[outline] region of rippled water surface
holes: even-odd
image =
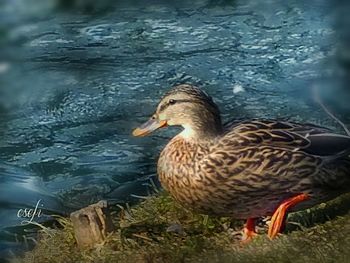
[[[130,137],[131,130],[146,119],[153,111],[162,93],[175,83],[193,83],[199,85],[212,95],[221,108],[224,119],[260,117],[267,118],[287,118],[297,121],[313,122],[331,127],[336,126],[311,99],[309,92],[309,82],[329,74],[332,68],[336,40],[332,26],[332,16],[326,1],[260,1],[244,0],[215,2],[202,0],[173,5],[157,2],[147,4],[116,4],[96,13],[61,10],[24,12],[31,1],[2,1],[0,14],[2,23],[9,29],[5,36],[8,45],[2,52],[12,59],[0,64],[0,226],[2,251],[15,248],[15,241],[24,231],[17,216],[18,209],[34,206],[41,198],[45,214],[64,214],[103,198],[123,203],[135,199],[134,195],[146,195],[153,190],[149,178],[155,179],[155,165],[158,153],[177,129],[158,132],[151,137],[139,139]],[[346,122],[350,122],[346,114],[339,112]],[[20,6],[22,12],[15,13]]]

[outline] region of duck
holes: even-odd
[[[162,98],[148,121],[133,130],[132,135],[140,137],[146,136],[159,129],[171,126],[181,126],[182,130],[170,140],[161,152],[158,160],[157,171],[161,185],[176,201],[186,208],[208,215],[230,217],[247,221],[243,228],[242,242],[248,242],[257,235],[256,228],[257,220],[262,217],[271,217],[267,234],[270,239],[274,238],[283,230],[288,213],[306,209],[335,198],[350,191],[350,136],[335,133],[328,128],[317,125],[267,119],[255,119],[232,121],[223,124],[219,108],[212,98],[205,91],[191,84],[183,84],[172,87]]]

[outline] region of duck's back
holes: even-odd
[[[280,202],[291,196],[302,193],[307,193],[310,197],[309,201],[296,208],[309,207],[321,202],[326,201],[350,189],[350,160],[348,156],[350,148],[350,137],[330,133],[329,130],[312,125],[302,125],[284,122],[253,120],[228,126],[226,133],[210,149],[210,153],[200,161],[197,170],[205,176],[212,179],[212,198],[220,209],[216,212],[233,210],[236,217],[251,217],[271,214]]]

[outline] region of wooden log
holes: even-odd
[[[97,244],[101,244],[105,240],[108,233],[114,230],[114,226],[113,225],[108,207],[107,201],[103,200],[95,204],[93,204],[72,213],[71,213],[70,217],[74,228],[74,233],[77,243],[80,248],[92,248]]]

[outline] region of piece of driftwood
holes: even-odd
[[[103,200],[95,204],[93,204],[72,213],[71,213],[70,217],[73,225],[75,237],[78,245],[81,248],[92,248],[94,245],[102,243],[105,239],[108,233],[112,231],[114,227],[111,218],[108,207],[107,201]]]

